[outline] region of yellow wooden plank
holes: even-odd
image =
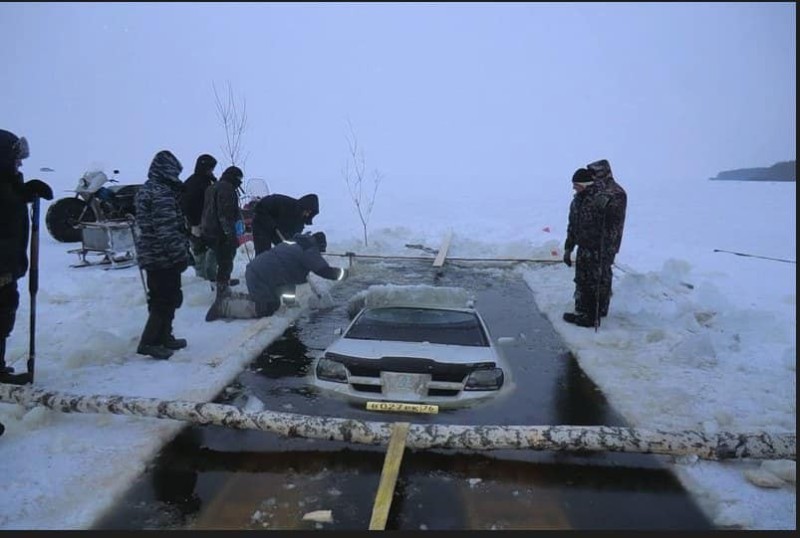
[[[449,231],[436,256],[433,265],[435,267],[441,267],[444,263],[449,246],[452,236],[452,231]]]
[[[384,530],[386,523],[403,454],[410,423],[404,422],[397,422],[392,425],[392,432],[389,442],[380,481],[373,508],[369,530]]]

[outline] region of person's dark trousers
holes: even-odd
[[[229,239],[223,236],[214,243],[214,249],[217,259],[217,276],[216,281],[227,285],[230,279],[232,273],[234,260],[237,248],[232,245]]]
[[[172,323],[176,309],[182,304],[183,296],[181,286],[181,271],[177,268],[146,270],[148,291],[148,317],[137,352],[160,359],[168,359],[172,354],[172,349],[178,349],[185,346],[185,340],[181,346],[179,340],[177,346],[172,335]]]
[[[574,281],[576,286],[574,295],[575,301],[575,313],[584,319],[593,322],[598,308],[598,285],[600,293],[600,309],[605,305],[607,310],[607,300],[603,293],[605,281],[610,280],[610,265],[602,263],[601,254],[599,250],[578,247],[576,256]]]
[[[263,252],[271,249],[272,245],[272,239],[273,231],[271,227],[266,225],[255,216],[252,223],[253,229],[253,240],[255,252],[255,256]]]
[[[280,308],[281,304],[280,298],[276,297],[271,297],[266,301],[255,301],[256,305],[256,313],[258,317],[267,317],[271,315],[275,312]]]
[[[0,287],[0,347],[0,377],[9,374],[13,374],[13,368],[7,367],[5,360],[6,340],[13,330],[15,323],[16,313],[19,303],[19,297],[16,280],[12,280],[12,282]]]
[[[16,279],[11,282],[1,287],[0,288],[0,382],[21,385],[26,384],[30,382],[30,376],[26,373],[14,374],[13,368],[7,366],[5,361],[6,345],[6,340],[13,330],[15,324],[16,314],[19,304],[19,296]]]

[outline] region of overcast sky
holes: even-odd
[[[246,99],[249,125],[244,138],[247,177],[267,177],[273,190],[295,195],[343,184],[341,170],[347,158],[347,120],[351,121],[370,169],[377,168],[393,182],[411,189],[435,179],[445,186],[472,182],[514,186],[517,182],[566,181],[576,168],[598,158],[608,158],[628,185],[673,177],[705,179],[724,169],[765,165],[796,158],[796,6],[792,3],[670,3],[266,4],[254,3],[40,4],[0,3],[0,44],[5,52],[1,78],[0,127],[28,137],[32,153],[23,170],[30,179],[45,165],[57,170],[45,176],[58,187],[71,188],[86,167],[120,168],[122,180],[141,182],[154,152],[170,148],[184,164],[187,178],[199,153],[210,152],[222,159],[223,130],[216,114],[212,82],[223,88],[229,81],[237,95]]]

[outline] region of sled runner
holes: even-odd
[[[135,248],[133,237],[133,219],[119,219],[102,222],[90,222],[80,223],[76,226],[81,230],[82,242],[81,248],[67,251],[78,254],[80,262],[70,267],[83,267],[97,265],[110,265],[109,269],[117,269],[129,267],[136,264]],[[93,260],[86,259],[88,255],[96,256]]]

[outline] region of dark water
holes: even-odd
[[[351,277],[331,290],[335,306],[305,314],[253,362],[216,401],[244,406],[249,398],[258,398],[269,410],[370,420],[452,424],[625,425],[593,383],[585,376],[548,321],[538,312],[528,286],[510,269],[463,263],[436,269],[423,262],[367,262],[358,260]],[[189,426],[167,447],[122,501],[96,525],[97,529],[189,528],[206,529],[368,529],[386,448],[285,438],[263,432]],[[712,527],[674,477],[653,456],[636,454],[561,453],[507,450],[479,452],[444,450],[405,450],[386,529],[708,529]],[[335,337],[334,329],[347,326],[346,302],[352,295],[374,283],[455,285],[471,291],[493,337],[514,336],[517,342],[502,347],[513,371],[513,389],[494,400],[463,409],[442,410],[436,415],[387,414],[366,411],[364,407],[317,393],[309,381],[311,363]],[[333,523],[302,521],[303,514],[319,510],[332,510]]]

